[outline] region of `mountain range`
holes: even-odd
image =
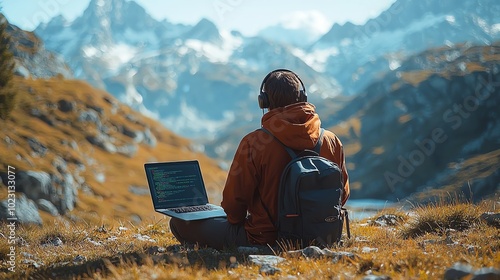
[[[335,25],[319,39],[306,46],[260,36],[246,37],[236,31],[222,31],[206,18],[193,26],[154,20],[134,1],[114,0],[105,2],[92,0],[83,15],[72,22],[66,22],[61,16],[39,27],[30,36],[40,36],[39,45],[58,54],[49,64],[31,63],[28,71],[35,73],[41,69],[53,69],[64,77],[83,79],[95,87],[106,90],[119,100],[137,111],[158,121],[173,132],[193,139],[192,149],[219,160],[219,166],[226,168],[242,136],[259,126],[260,116],[256,100],[262,77],[270,70],[283,67],[295,70],[304,81],[311,102],[315,104],[325,127],[337,133],[345,145],[354,198],[376,198],[397,200],[432,190],[446,191],[454,189],[472,190],[480,197],[499,191],[498,156],[498,91],[499,38],[500,34],[499,4],[493,1],[416,1],[398,0],[385,12],[363,25]],[[285,28],[284,32],[293,39],[294,31]],[[19,61],[29,61],[31,57],[20,57]],[[59,65],[64,60],[69,67]]]
[[[397,68],[406,57],[432,47],[467,42],[486,44],[500,38],[499,6],[494,0],[442,1],[420,1],[398,0],[386,11],[362,25],[347,23],[343,25],[334,24],[323,36],[306,46],[295,43],[302,41],[304,30],[288,28],[285,24],[273,28],[283,35],[275,41],[263,30],[259,36],[247,37],[236,31],[219,30],[210,20],[203,19],[193,26],[154,20],[137,2],[121,0],[106,1],[101,5],[100,1],[92,0],[83,14],[72,22],[67,22],[60,16],[36,28],[35,33],[42,38],[48,49],[60,54],[69,65],[76,77],[108,91],[130,106],[161,121],[165,126],[182,135],[195,139],[206,138],[213,139],[218,135],[246,125],[251,121],[257,128],[260,117],[255,100],[260,82],[267,72],[276,68],[289,68],[299,73],[306,85],[312,102],[321,103],[326,98],[355,95],[386,72]]]

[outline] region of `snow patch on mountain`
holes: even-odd
[[[315,70],[319,72],[324,72],[325,70],[326,64],[329,58],[339,55],[339,48],[334,46],[329,48],[312,50],[312,52],[308,52],[302,49],[295,48],[292,52],[294,55],[300,58],[308,65]]]
[[[258,35],[270,40],[286,44],[291,44],[296,46],[305,47],[309,45],[316,40],[330,29],[332,23],[320,11],[314,10],[309,11],[297,11],[279,19],[277,24],[266,28],[260,31]]]
[[[167,127],[175,128],[190,127],[189,132],[186,136],[191,137],[194,135],[204,134],[213,137],[224,128],[231,124],[236,118],[234,112],[228,111],[224,112],[224,118],[217,120],[211,119],[206,117],[204,112],[189,104],[192,103],[182,99],[179,104],[181,118],[175,115],[164,117],[159,121]]]
[[[118,34],[115,38],[118,42],[122,42],[133,45],[140,46],[144,46],[150,49],[158,49],[160,45],[160,41],[157,35],[152,31],[137,31],[127,27],[123,34]]]
[[[110,46],[104,46],[96,47],[89,45],[82,48],[83,53],[85,57],[90,58],[98,58],[105,63],[106,67],[108,71],[105,76],[113,75],[117,74],[121,70],[125,64],[129,63],[135,56],[137,53],[137,49],[125,43],[121,43]]]
[[[185,41],[185,46],[195,51],[199,54],[205,56],[210,62],[215,63],[228,63],[230,58],[234,51],[236,49],[242,44],[242,40],[228,35],[227,34],[224,38],[223,44],[219,45],[195,39],[189,39]]]

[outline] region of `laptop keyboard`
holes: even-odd
[[[201,205],[197,206],[192,206],[173,208],[169,209],[167,209],[176,213],[184,213],[191,212],[202,211],[213,210],[214,208],[213,206],[209,205]]]

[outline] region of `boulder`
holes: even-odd
[[[53,203],[58,200],[57,190],[52,183],[51,177],[48,173],[41,171],[19,171],[16,175],[16,192],[23,192],[30,199],[36,201],[39,199],[45,199],[50,201]]]
[[[134,157],[138,150],[138,146],[135,144],[127,144],[127,145],[116,147],[117,152],[130,158]]]
[[[38,208],[39,209],[48,213],[52,215],[53,216],[59,216],[59,212],[56,206],[51,202],[45,199],[40,199],[36,201]]]
[[[63,195],[61,199],[61,208],[60,210],[64,213],[67,211],[72,211],[74,208],[76,204],[77,198],[77,191],[75,186],[75,182],[73,176],[69,173],[65,173],[63,176],[63,182],[61,186],[62,188],[62,193]]]
[[[107,135],[101,134],[99,134],[94,136],[90,135],[86,137],[87,141],[89,141],[91,144],[101,148],[106,151],[113,154],[117,152],[117,149],[115,145],[110,142]]]
[[[10,207],[12,202],[7,199],[0,202],[0,218],[4,221],[10,218],[16,217],[16,222],[27,224],[30,223],[35,224],[42,225],[42,220],[39,213],[36,205],[32,200],[27,198],[25,194],[21,193],[16,196],[14,204],[15,204],[14,210]]]

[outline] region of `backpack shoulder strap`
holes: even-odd
[[[259,129],[265,132],[271,136],[279,143],[282,145],[291,157],[292,159],[296,157],[297,156],[295,152],[287,146],[284,144],[269,131],[263,127],[262,127]]]
[[[315,146],[314,149],[314,150],[319,156],[321,147],[322,143],[322,140],[324,132],[324,129],[322,128],[320,128],[320,134],[318,140],[318,141]]]

